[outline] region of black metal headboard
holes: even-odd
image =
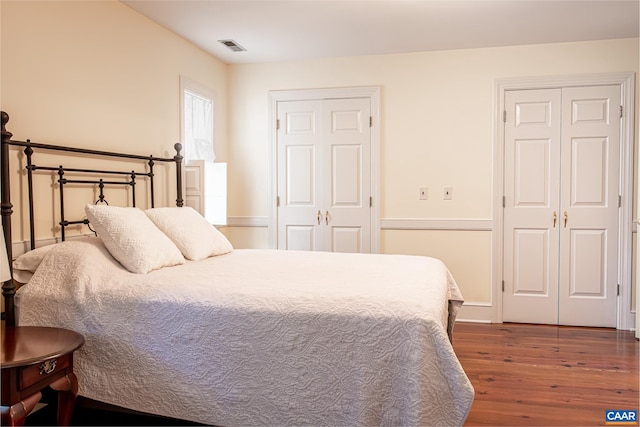
[[[154,163],[159,162],[167,162],[176,164],[177,206],[183,207],[182,188],[182,145],[178,143],[174,146],[177,154],[172,158],[162,158],[61,146],[22,141],[12,140],[12,133],[5,129],[10,117],[6,112],[1,111],[1,139],[0,158],[1,196],[0,211],[8,258],[12,260],[12,241],[11,216],[13,212],[10,191],[10,175],[9,146],[23,147],[26,158],[26,165],[28,196],[30,248],[35,250],[35,229],[33,183],[33,171],[46,171],[57,172],[59,188],[61,240],[65,240],[65,227],[75,224],[88,224],[88,219],[67,220],[65,215],[64,198],[64,187],[68,184],[84,184],[98,187],[99,193],[96,203],[105,202],[104,186],[127,186],[131,188],[132,206],[136,206],[136,177],[147,177],[150,189],[150,205],[154,208]],[[127,171],[74,168],[35,165],[32,161],[33,154],[39,150],[88,155],[98,157],[108,157],[131,160],[139,168],[143,165],[144,171]],[[12,280],[2,283],[2,292],[5,302],[5,318],[7,326],[15,326],[14,296],[16,289]],[[89,179],[69,179],[64,175],[71,172],[89,175]],[[114,176],[127,177],[126,181],[113,180]]]

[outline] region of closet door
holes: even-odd
[[[371,249],[371,153],[370,100],[366,98],[305,101],[282,101],[277,104],[279,125],[277,136],[278,195],[280,203],[278,207],[278,249],[369,253]]]
[[[324,250],[334,252],[371,253],[370,235],[371,211],[370,201],[371,189],[371,152],[371,135],[369,123],[370,111],[369,99],[357,99],[327,100],[323,103],[324,118],[323,159],[324,219],[323,232]]]
[[[508,91],[505,98],[506,120],[505,124],[504,241],[504,272],[503,321],[557,324],[558,318],[559,197],[560,185],[561,89]]]
[[[507,91],[506,96],[505,147],[504,272],[503,321],[608,327],[615,327],[617,316],[619,186],[620,143],[619,118],[620,92],[617,86],[595,86],[556,89]]]
[[[620,141],[620,88],[615,86],[564,88],[562,94],[562,109],[563,113],[562,134],[561,209],[563,217],[563,225],[560,229],[560,264],[559,323],[565,325],[615,327],[617,322],[618,246]]]
[[[301,250],[322,250],[322,230],[317,226],[321,225],[323,204],[321,171],[322,167],[322,101],[291,101],[278,103],[278,116],[280,124],[277,143],[278,183],[278,192],[280,203],[278,210],[278,249]]]

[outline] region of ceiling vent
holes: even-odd
[[[243,51],[247,50],[241,46],[236,42],[233,40],[217,40],[231,50],[235,52]]]

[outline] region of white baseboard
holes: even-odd
[[[455,320],[461,322],[486,323],[495,323],[494,317],[494,312],[495,308],[491,304],[477,303],[465,303],[460,310]]]

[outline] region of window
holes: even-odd
[[[184,147],[184,157],[186,162],[193,160],[202,160],[213,163],[216,157],[215,153],[214,136],[214,98],[210,90],[182,76],[180,80],[181,90],[182,120],[182,139]]]
[[[181,102],[181,128],[184,151],[185,167],[184,192],[186,205],[193,208],[214,225],[226,225],[226,198],[227,192],[226,163],[213,163],[216,159],[214,133],[215,125],[214,118],[215,98],[211,90],[188,79],[180,76]]]

